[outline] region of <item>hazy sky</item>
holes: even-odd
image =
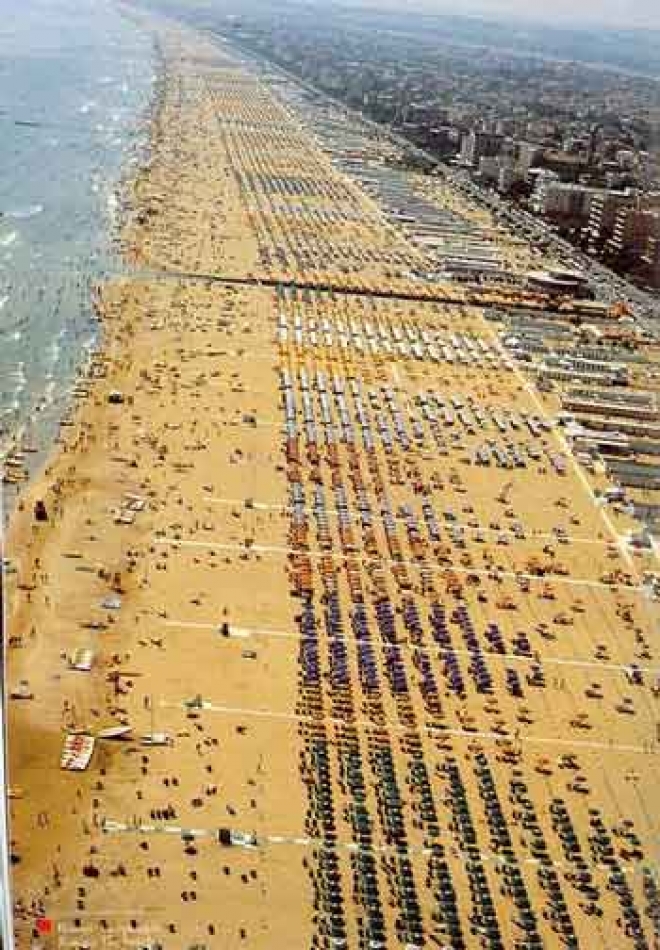
[[[542,21],[564,25],[595,25],[629,27],[650,27],[660,30],[660,0],[552,0],[546,3],[540,3],[536,0],[462,0],[453,3],[448,0],[404,0],[403,4],[388,0],[361,0],[367,5],[377,7],[395,7],[401,12],[406,7],[458,14],[472,14],[496,17],[503,15],[516,15],[535,21]]]
[[[513,13],[534,19],[541,19],[575,24],[584,23],[621,26],[636,26],[660,28],[660,0],[576,0],[553,0],[548,4],[539,4],[525,0],[470,0],[480,12]]]

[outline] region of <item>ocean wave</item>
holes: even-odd
[[[13,244],[18,238],[18,232],[14,231],[0,237],[0,246],[7,247]]]
[[[0,310],[2,310],[10,298],[9,299],[9,295],[5,295],[5,296],[0,297]]]
[[[35,204],[13,209],[5,212],[5,217],[17,220],[28,219],[36,216],[42,213],[44,209],[42,204]]]

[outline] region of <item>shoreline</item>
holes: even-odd
[[[100,243],[101,259],[95,254],[93,268],[79,272],[79,280],[85,287],[84,296],[87,302],[85,326],[93,339],[81,347],[74,372],[50,397],[43,392],[33,406],[29,417],[16,422],[14,428],[3,436],[0,463],[7,458],[26,457],[21,479],[5,483],[5,523],[31,483],[43,478],[44,472],[58,451],[59,441],[71,415],[78,412],[80,401],[76,396],[77,389],[84,388],[88,380],[87,375],[102,345],[100,322],[95,299],[100,287],[129,268],[121,244],[129,210],[129,198],[133,191],[135,176],[148,161],[149,133],[158,92],[152,88],[146,105],[136,109],[129,128],[129,139],[123,148],[121,165],[102,193],[116,208],[111,215],[105,205],[99,204],[99,216],[103,224],[103,237]],[[141,30],[139,17],[127,7],[120,7],[120,16],[135,30]],[[157,58],[152,47],[152,61],[157,67]],[[77,347],[80,341],[77,337],[70,342]],[[49,385],[56,386],[54,379]]]

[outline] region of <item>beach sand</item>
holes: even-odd
[[[43,476],[30,486],[12,523],[7,552],[19,571],[9,576],[10,688],[25,679],[34,698],[10,701],[10,744],[18,945],[25,948],[41,915],[55,923],[43,947],[118,946],[300,948],[386,944],[451,946],[452,916],[439,899],[443,860],[449,866],[465,947],[479,946],[482,907],[467,879],[480,861],[505,947],[517,947],[516,893],[500,864],[516,867],[545,946],[556,946],[559,918],[540,869],[554,868],[580,946],[632,947],[621,891],[608,885],[610,846],[651,941],[643,867],[658,856],[653,804],[656,773],[655,609],[639,584],[650,557],[633,555],[619,540],[633,523],[594,504],[592,482],[569,461],[563,475],[550,462],[565,446],[549,428],[535,441],[524,426],[508,430],[523,452],[537,443],[543,456],[513,471],[470,464],[479,437],[446,422],[453,396],[493,414],[546,417],[558,408],[505,361],[492,327],[455,287],[428,287],[435,302],[377,299],[359,288],[425,289],[404,274],[420,253],[385,227],[374,204],[336,170],[266,86],[206,39],[172,24],[153,21],[164,63],[163,97],[154,121],[151,162],[134,183],[135,213],[122,241],[136,272],[103,286],[98,302],[105,335],[88,391]],[[494,358],[468,364],[416,360],[399,346],[406,329],[470,337]],[[133,728],[128,742],[98,739],[89,770],[77,774],[58,767],[65,732],[124,724]],[[568,845],[553,798],[563,801],[598,893],[592,900],[575,886],[575,845]],[[95,653],[91,672],[69,670],[68,656],[80,647]],[[221,827],[254,836],[227,848],[217,840]],[[268,283],[294,276],[318,289],[294,292]],[[285,199],[272,177],[299,182],[301,193]],[[294,431],[284,440],[286,394],[296,407]],[[369,325],[381,327],[391,350],[370,345]],[[465,825],[455,774],[463,784],[473,831]],[[434,393],[445,402],[436,426],[427,409]],[[494,783],[503,827],[495,822],[486,771]],[[443,640],[430,618],[441,607],[448,632]],[[643,685],[629,685],[630,663],[644,667]],[[139,737],[163,732],[165,746],[145,747]],[[48,522],[33,520],[34,500],[45,500]],[[452,662],[461,669],[464,690],[451,683]],[[317,625],[305,626],[304,603],[314,612]],[[321,290],[327,282],[353,294]],[[510,687],[516,673],[523,697]]]
[[[242,419],[267,417],[277,397],[270,361],[251,356],[248,348],[268,331],[260,314],[270,306],[267,292],[217,294],[204,289],[128,282],[105,289],[103,318],[116,352],[48,474],[49,523],[32,530],[30,496],[16,522],[10,550],[20,550],[20,573],[35,590],[17,590],[10,630],[23,631],[24,645],[11,656],[10,677],[28,679],[36,699],[16,708],[13,776],[25,796],[14,803],[14,825],[22,859],[15,878],[19,895],[39,894],[49,881],[53,913],[76,915],[78,886],[86,886],[85,912],[145,918],[144,907],[154,907],[154,927],[172,919],[182,929],[180,892],[188,887],[200,893],[189,914],[192,935],[204,936],[204,922],[214,923],[220,936],[226,927],[210,877],[223,865],[217,842],[201,841],[199,858],[182,859],[183,845],[177,836],[154,838],[142,854],[139,835],[101,835],[100,820],[150,822],[151,808],[176,805],[176,826],[230,827],[259,832],[275,806],[283,835],[299,831],[302,794],[288,779],[297,769],[295,741],[271,764],[269,754],[273,735],[267,724],[248,722],[246,735],[237,734],[238,719],[191,720],[180,705],[197,694],[239,705],[246,689],[258,705],[273,677],[283,709],[295,704],[295,653],[257,644],[255,660],[241,656],[251,641],[219,637],[222,621],[254,628],[291,625],[291,606],[282,595],[282,565],[249,553],[244,544],[256,535],[281,543],[287,527],[281,515],[243,510],[249,496],[285,502],[285,486],[270,439]],[[63,728],[70,724],[97,730],[126,720],[138,735],[161,729],[173,737],[173,748],[139,749],[132,743],[99,743],[92,768],[82,776],[58,770]],[[236,888],[244,925],[267,943],[293,897],[294,865],[278,895],[262,881],[262,855],[239,854],[240,871],[257,870],[258,878]],[[221,539],[233,548],[219,556],[202,548],[176,552],[159,539]],[[66,657],[79,647],[94,649],[96,661],[91,674],[68,670]],[[140,496],[147,504],[130,526],[116,523],[127,493]],[[81,881],[79,867],[87,860],[103,870],[99,881]],[[147,867],[163,868],[163,877],[144,891]],[[105,398],[112,389],[126,393],[127,405],[114,406]],[[130,879],[107,877],[120,861],[129,869]],[[121,610],[103,610],[102,601],[117,592]],[[56,864],[63,884],[55,890],[51,878]],[[39,828],[39,812],[48,813],[48,827]],[[187,878],[189,869],[200,875],[197,887]],[[167,777],[179,779],[177,789],[163,785]],[[118,695],[110,676],[121,671]],[[44,496],[44,484],[36,484],[32,494]],[[219,502],[222,498],[237,499],[231,507]],[[72,858],[79,873],[69,873]],[[241,883],[238,865],[231,872]]]

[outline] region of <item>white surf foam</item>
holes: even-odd
[[[28,219],[37,216],[43,212],[43,205],[39,204],[25,206],[10,210],[5,213],[6,217],[17,220]]]

